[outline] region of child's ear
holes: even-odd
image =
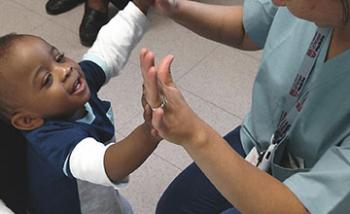
[[[11,118],[11,124],[16,128],[20,130],[24,130],[27,131],[32,130],[39,127],[43,125],[44,121],[44,119],[38,116],[31,113],[21,112],[17,113]]]

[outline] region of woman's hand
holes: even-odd
[[[178,6],[178,1],[180,0],[154,0],[154,5],[155,9],[161,13],[162,14],[166,14],[164,15],[171,16],[175,12]]]
[[[171,55],[164,57],[157,68],[154,65],[154,54],[147,50],[142,50],[141,53],[140,62],[145,89],[146,99],[152,107],[153,114],[152,115],[152,125],[158,135],[174,143],[182,145],[189,143],[198,143],[205,139],[206,134],[205,129],[206,125],[192,110],[186,102],[180,91],[178,89],[172,79],[170,71],[170,67],[174,57]],[[164,107],[160,107],[163,103]]]
[[[140,53],[140,65],[142,76],[144,81],[143,86],[143,93],[147,103],[149,104],[151,108],[155,108],[160,105],[161,99],[159,93],[158,95],[157,82],[157,75],[155,67],[155,58],[154,53],[145,48],[143,48]]]
[[[147,49],[143,48],[140,53],[139,58],[140,56],[140,63],[141,73],[144,80],[142,87],[143,93],[142,91],[142,96],[141,100],[144,111],[143,116],[146,124],[149,128],[152,136],[161,140],[161,138],[158,134],[156,130],[152,126],[152,110],[155,106],[159,106],[160,101],[160,97],[157,91],[157,85],[156,80],[157,82],[156,72],[154,66],[154,54]]]

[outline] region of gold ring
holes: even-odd
[[[165,96],[161,96],[161,103],[158,107],[154,108],[150,108],[153,110],[151,111],[154,111],[159,108],[164,108],[167,104],[168,102]]]

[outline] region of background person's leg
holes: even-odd
[[[157,206],[156,213],[157,214],[215,214],[220,213],[232,207],[230,214],[239,213],[217,190],[202,172],[195,163],[193,163],[177,176],[173,182],[168,187],[160,199]],[[238,152],[241,156],[245,156],[241,143],[239,134],[240,126],[224,137],[226,141],[230,144],[232,148]]]
[[[82,45],[90,47],[93,44],[97,37],[97,35],[102,26],[106,24],[108,21],[108,6],[109,0],[87,0],[85,4],[85,8],[83,18],[79,28],[79,32],[80,40]]]
[[[51,15],[55,15],[63,13],[68,11],[72,9],[85,1],[86,0],[50,0],[45,4],[46,12]]]

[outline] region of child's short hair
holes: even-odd
[[[7,52],[8,54],[9,49],[15,40],[25,37],[26,35],[14,33],[10,33],[0,37],[0,62],[5,59]]]
[[[0,37],[0,90],[0,120],[1,120],[8,123],[10,117],[12,113],[10,104],[9,101],[8,103],[9,93],[13,93],[6,89],[5,87],[1,87],[4,83],[3,73],[6,69],[5,65],[7,60],[9,56],[10,50],[15,41],[19,39],[23,38],[27,35],[21,34],[11,33]]]

